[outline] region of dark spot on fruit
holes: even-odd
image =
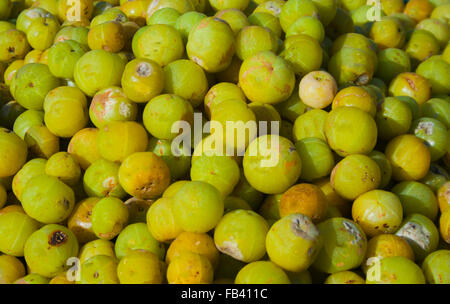
[[[374,229],[379,229],[379,226],[375,226]]]
[[[28,85],[28,87],[33,88],[34,86],[34,85],[31,81]]]
[[[58,230],[51,233],[48,240],[48,243],[53,246],[60,246],[66,243],[68,239],[68,235],[65,232]]]
[[[15,52],[15,48],[13,47],[8,47],[8,52],[10,53],[14,53]]]
[[[389,228],[389,225],[386,223],[384,223],[383,226],[385,228]]]
[[[99,273],[97,272],[96,271],[93,275],[94,278],[98,278],[99,277]]]
[[[70,204],[69,200],[68,200],[65,198],[64,197],[62,201],[60,201],[60,202],[64,209],[66,209],[66,210],[70,208]]]

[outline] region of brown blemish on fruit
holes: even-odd
[[[433,131],[433,123],[431,122],[421,121],[418,125],[417,129],[422,131],[426,134],[424,135],[432,135]]]
[[[218,250],[222,252],[223,253],[227,254],[234,258],[238,260],[242,260],[243,259],[243,255],[238,246],[236,242],[232,241],[224,241],[221,246],[218,246]]]
[[[318,230],[314,225],[309,218],[304,215],[300,214],[296,214],[293,218],[291,222],[291,229],[295,235],[307,240],[312,240],[316,239],[319,234]]]
[[[138,75],[139,76],[144,77],[148,77],[151,73],[151,69],[152,71],[150,64],[149,64],[146,62],[141,62],[143,63],[139,63],[136,67],[136,72]]]
[[[418,246],[424,250],[426,250],[430,244],[430,238],[431,236],[429,231],[424,227],[418,224],[411,222],[407,222],[396,234],[409,242],[411,242],[417,244]]]
[[[60,246],[66,243],[68,239],[68,235],[64,232],[59,230],[56,230],[50,234],[48,240],[48,244],[52,246]]]
[[[70,201],[68,199],[64,198],[60,201],[59,202],[63,207],[64,209],[68,210],[70,207]]]
[[[417,91],[417,87],[415,85],[414,81],[406,77],[405,78],[405,79],[407,82],[409,86],[412,90]]]

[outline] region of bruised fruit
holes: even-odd
[[[305,270],[313,263],[320,251],[323,245],[323,239],[318,229],[312,222],[310,218],[300,213],[297,213],[286,216],[274,223],[267,234],[266,241],[266,246],[268,255],[271,261],[286,270],[294,272],[299,272]]]
[[[45,277],[50,278],[67,269],[68,269],[67,260],[72,257],[76,257],[78,253],[79,247],[76,237],[70,230],[63,226],[54,224],[50,224],[43,227],[32,234],[26,241],[24,252],[26,261],[32,273],[36,273]]]
[[[256,261],[262,258],[266,252],[265,239],[269,228],[265,219],[253,211],[243,210],[235,210],[226,214],[217,225],[214,232],[214,241],[216,246],[222,253],[227,254],[238,260],[245,262],[251,262]]]
[[[367,240],[363,231],[359,225],[348,219],[338,217],[329,219],[321,223],[317,227],[323,240],[323,247],[320,251],[313,265],[314,268],[320,271],[332,274],[337,272],[356,268],[361,265],[367,248]]]
[[[430,253],[436,250],[438,245],[439,237],[439,233],[436,227],[432,221],[428,218],[418,213],[407,216],[398,230],[395,234],[401,237],[407,241],[410,245],[414,252],[417,261],[422,261]]]
[[[160,94],[164,87],[164,76],[163,71],[159,64],[152,60],[143,58],[138,58],[127,63],[123,72],[121,82],[123,90],[127,97],[131,100],[138,103],[146,102]]]

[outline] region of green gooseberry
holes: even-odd
[[[296,35],[303,34],[311,37],[315,39],[319,42],[323,42],[325,35],[325,31],[323,26],[319,19],[313,16],[304,16],[296,20],[289,28],[286,33],[286,37]]]
[[[248,15],[248,20],[251,25],[255,25],[264,27],[269,29],[279,38],[281,37],[282,29],[278,18],[270,13],[254,11],[249,17]]]
[[[4,128],[0,128],[0,155],[2,155],[2,160],[0,164],[0,178],[11,176],[17,173],[21,168],[26,161],[28,153],[26,143],[18,136],[10,130]]]
[[[79,255],[78,254],[80,261],[81,265],[86,261],[92,257],[98,255],[104,255],[112,257],[114,259],[116,259],[114,248],[114,244],[110,241],[102,239],[97,239],[84,244],[83,246],[80,250]]]
[[[368,191],[378,188],[381,180],[381,172],[380,168],[374,160],[368,156],[360,154],[355,154],[347,156],[336,165],[331,174],[330,181],[332,186],[339,195],[346,199],[353,200],[357,198],[360,195]]]
[[[231,256],[235,259],[245,262],[253,262],[261,259],[266,252],[265,240],[269,227],[265,219],[254,211],[238,209],[227,213],[220,221],[217,225],[214,232],[214,242],[219,251],[223,253]]]
[[[422,269],[424,273],[426,279],[428,283],[433,284],[449,284],[450,280],[449,271],[450,250],[437,250],[437,251],[430,253],[425,259],[422,265]]]
[[[14,83],[14,96],[17,102],[27,109],[42,110],[45,97],[50,91],[60,85],[60,80],[52,75],[47,65],[40,63],[31,63],[23,66],[16,72]]]
[[[138,58],[144,58],[153,60],[162,66],[164,66],[171,62],[181,58],[184,53],[184,45],[180,34],[174,27],[163,24],[155,24],[142,27],[135,34],[132,41],[132,47],[134,55]]]
[[[314,109],[302,114],[300,114],[294,123],[293,132],[294,139],[297,141],[307,138],[311,137],[320,139],[326,142],[325,130],[325,126],[328,115],[328,112],[320,109]]]
[[[65,41],[68,40],[72,40],[77,42],[85,47],[87,47],[88,43],[88,40],[87,40],[89,29],[85,27],[71,26],[63,26],[56,35],[54,40],[55,44],[55,45],[59,42]]]
[[[229,157],[225,156],[218,156],[214,155],[213,156],[201,155],[193,163],[190,171],[191,181],[199,181],[206,182],[212,185],[225,197],[231,193],[238,182],[240,177],[240,171],[236,162]]]
[[[305,34],[296,34],[298,35],[293,35],[286,38],[283,44],[283,48],[279,55],[291,65],[291,69],[295,72],[296,75],[303,76],[313,71],[319,70],[323,61],[323,55],[324,53],[320,45],[319,41]]]
[[[381,50],[378,54],[378,67],[376,72],[376,76],[388,83],[398,75],[404,72],[411,72],[411,63],[408,54],[404,51],[398,48],[386,48],[388,49]]]
[[[292,142],[285,138],[275,135],[265,135],[257,138],[250,144],[245,154],[243,161],[243,167],[245,176],[250,185],[258,191],[268,194],[277,194],[285,191],[297,181],[301,174],[302,168],[302,161]],[[278,177],[274,179],[267,179],[267,176],[274,176]]]
[[[165,248],[163,244],[158,241],[152,236],[147,227],[146,223],[136,223],[129,225],[122,230],[118,236],[115,242],[115,252],[116,256],[119,260],[126,256],[134,250],[143,250],[148,251],[154,254],[161,260],[163,260],[165,255]]]
[[[307,0],[289,0],[282,6],[281,11],[279,17],[281,26],[284,32],[286,33],[291,25],[301,17],[306,16],[312,16],[319,17],[319,11],[315,5],[313,1]]]
[[[440,187],[441,188],[449,179],[450,181],[450,176],[446,170],[442,167],[438,165],[435,163],[431,163],[430,165],[430,169],[426,176],[419,180],[422,183],[426,185],[431,188],[431,190],[435,193],[437,193]]]
[[[7,62],[12,61],[16,59],[20,59],[24,58],[26,54],[30,51],[30,46],[28,42],[24,33],[19,30],[15,29],[11,29],[2,32],[0,38],[0,62]]]
[[[23,192],[21,202],[26,213],[31,217],[42,223],[49,224],[59,223],[68,218],[75,204],[75,196],[73,190],[67,185],[58,179],[57,177],[45,175],[37,175],[29,180],[26,185]]]
[[[358,153],[365,154],[371,152],[375,146],[377,138],[377,127],[374,119],[366,112],[358,108],[352,107],[339,107],[332,110],[327,117],[325,125],[325,133],[329,145],[335,152],[341,156]]]
[[[268,255],[271,261],[286,270],[293,272],[300,272],[306,270],[315,260],[323,245],[322,237],[317,228],[309,217],[300,213],[293,213],[282,218],[274,223],[267,234],[266,241],[266,247]]]
[[[99,159],[92,163],[87,169],[83,177],[83,185],[87,195],[91,197],[105,197],[109,196],[116,197],[121,199],[125,197],[126,193],[122,187],[119,182],[118,174],[120,165],[114,162],[103,159]]]
[[[186,49],[188,57],[202,67],[206,71],[211,73],[223,71],[230,65],[235,51],[235,38],[232,29],[227,22],[218,18],[208,17],[201,20],[196,26],[192,28],[189,34]]]
[[[88,122],[87,103],[86,97],[81,90],[76,87],[62,86],[51,90],[46,96],[43,105],[45,113],[44,120],[47,127],[51,132],[57,136],[66,138],[74,136],[75,134],[86,126]]]
[[[54,224],[46,225],[33,233],[26,241],[24,249],[24,254],[26,262],[32,273],[36,273],[45,277],[50,278],[68,269],[68,259],[78,256],[79,245],[76,236],[67,228],[63,226]]]
[[[185,44],[187,42],[189,34],[194,27],[202,20],[207,17],[206,15],[200,12],[195,11],[191,11],[183,14],[177,18],[175,23],[175,27],[179,32]]]
[[[9,212],[0,215],[0,250],[6,254],[16,256],[23,256],[25,243],[32,233],[39,229],[40,225],[39,223],[24,213],[22,212]]]
[[[227,8],[216,12],[215,16],[214,17],[224,21],[230,26],[232,30],[235,35],[244,27],[249,25],[249,22],[247,17],[245,13],[238,9],[231,8]]]
[[[302,171],[300,177],[303,180],[310,181],[326,176],[330,174],[335,164],[334,158],[333,154],[331,150],[328,146],[326,142],[320,139],[311,137],[313,138],[304,138],[296,142],[295,146],[302,161]]]
[[[402,101],[397,98],[393,97],[386,97],[382,102],[378,104],[378,110],[376,114],[375,119],[377,125],[378,133],[379,138],[388,141],[397,136],[404,134],[408,132],[411,126],[412,117],[412,113],[408,105]]]
[[[273,33],[273,32],[266,28],[260,26],[252,25],[244,27],[240,30],[236,37],[236,55],[240,58],[238,59],[244,60],[254,55],[259,52],[264,51],[271,51],[276,53],[278,48],[278,44],[277,37]]]
[[[179,18],[181,14],[176,9],[169,7],[165,7],[167,8],[162,8],[157,10],[148,18],[147,23],[148,25],[161,24],[168,25],[174,27],[178,18]]]
[[[56,177],[63,182],[70,186],[75,186],[80,179],[81,175],[81,169],[78,163],[74,157],[70,154],[66,152],[59,152],[52,155],[48,160],[46,164],[45,171],[47,175]]]
[[[53,17],[38,18],[32,21],[29,26],[26,33],[28,42],[33,49],[40,50],[44,51],[45,50],[52,46],[55,37],[60,27],[59,21]]]
[[[107,87],[120,85],[123,71],[125,67],[125,63],[118,54],[112,53],[102,50],[93,50],[86,53],[79,59],[75,65],[74,74],[74,79],[77,86],[88,96],[94,96],[96,92]]]
[[[111,240],[121,232],[128,222],[129,214],[128,210],[124,203],[120,199],[113,197],[106,197],[97,202],[92,211],[92,228],[95,234],[100,238],[108,240]]]
[[[224,206],[223,199],[219,191],[213,186],[208,183],[200,181],[194,181],[184,184],[173,198],[172,211],[175,219],[183,230],[190,232],[204,233],[216,227],[222,217],[224,210]]]
[[[78,283],[83,284],[119,284],[119,280],[117,276],[117,268],[118,264],[115,258],[105,255],[96,255],[86,260],[86,261],[81,264],[80,279]]]
[[[417,213],[426,216],[433,221],[435,220],[438,214],[438,204],[436,196],[432,190],[426,185],[419,182],[413,181],[404,181],[394,186],[391,190],[394,193],[398,196],[402,204],[403,209],[406,216],[411,215]]]
[[[183,98],[173,94],[164,94],[155,97],[146,104],[143,114],[143,121],[146,128],[154,137],[161,139],[174,139],[179,134],[182,122],[193,123],[194,112],[191,104]]]
[[[74,71],[76,63],[88,50],[87,46],[77,41],[73,40],[65,40],[55,44],[51,46],[48,52],[48,66],[51,73],[57,77],[69,79],[73,79]]]
[[[444,60],[433,56],[426,60],[421,63],[416,69],[416,73],[428,79],[432,87],[432,94],[439,94],[450,95],[450,64]]]
[[[366,284],[425,284],[425,278],[423,273],[419,266],[409,259],[401,256],[386,257],[376,263],[368,269],[368,275],[366,279]]]
[[[279,267],[271,261],[256,261],[246,265],[240,270],[235,279],[234,283],[237,284],[290,284],[290,280],[287,274]]]
[[[167,93],[174,94],[185,99],[190,102],[193,108],[199,106],[203,101],[208,89],[208,81],[202,68],[191,60],[181,59],[167,64],[164,68],[164,76],[165,84],[164,91]]]

